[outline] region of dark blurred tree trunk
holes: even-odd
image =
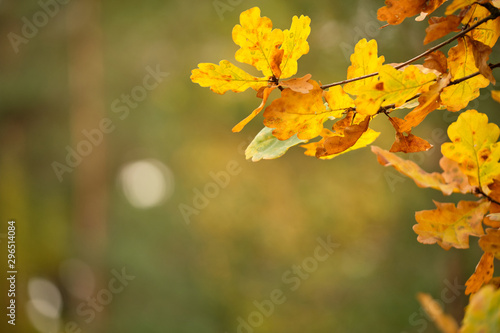
[[[106,247],[107,231],[107,213],[108,199],[106,149],[106,134],[99,129],[101,121],[106,118],[106,110],[103,93],[103,54],[101,22],[101,4],[100,0],[75,1],[69,6],[67,15],[68,25],[68,57],[71,111],[71,119],[72,147],[83,159],[73,172],[74,176],[74,237],[77,256],[88,262],[94,269],[97,284],[95,292],[103,288],[106,272],[103,268],[103,259]],[[95,319],[88,323],[83,331],[104,332],[103,324],[105,316],[104,311],[96,313]],[[92,142],[83,132],[94,133]],[[82,156],[83,151],[88,156]]]

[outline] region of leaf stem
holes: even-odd
[[[500,16],[500,11],[496,11],[490,15],[452,37],[445,41],[431,48],[419,55],[394,67],[397,69],[399,69],[412,63],[415,61],[420,59],[435,51],[459,38],[486,22],[490,20],[495,19]],[[321,86],[322,89],[327,89],[327,88],[352,82],[364,79],[375,76],[379,74],[377,71],[373,73],[369,74],[358,77],[337,82],[324,85]]]
[[[481,188],[475,188],[474,191],[476,194],[480,194],[481,195],[487,199],[491,202],[496,204],[499,205],[500,205],[500,202],[497,201],[485,193],[484,192]]]

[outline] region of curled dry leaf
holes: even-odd
[[[423,66],[432,69],[436,70],[441,73],[445,74],[448,70],[447,60],[446,56],[442,51],[438,50],[433,52],[426,56]]]
[[[429,25],[426,29],[426,36],[424,40],[424,45],[425,45],[447,35],[452,32],[460,31],[458,28],[462,20],[462,17],[453,15],[449,16],[441,17],[431,17],[429,20]]]
[[[412,134],[411,132],[406,135],[400,132],[396,132],[396,139],[390,149],[390,152],[396,152],[413,153],[425,151],[430,150],[433,146],[429,142],[419,137]]]

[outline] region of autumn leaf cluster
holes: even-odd
[[[285,30],[274,28],[270,19],[261,15],[259,7],[255,7],[241,13],[240,23],[233,28],[232,39],[239,47],[234,57],[237,61],[254,67],[261,75],[253,76],[227,60],[222,60],[219,64],[201,63],[192,71],[191,80],[221,95],[229,91],[238,93],[253,89],[258,99],[257,106],[247,117],[234,126],[233,131],[238,132],[262,111],[264,127],[245,151],[247,158],[255,161],[280,157],[291,147],[301,144],[306,155],[324,159],[330,159],[350,151],[371,145],[381,133],[370,128],[370,122],[377,116],[386,117],[394,129],[395,139],[389,151],[372,145],[371,149],[383,166],[391,166],[401,173],[413,179],[418,186],[436,189],[447,195],[454,193],[477,196],[475,201],[463,200],[457,204],[434,202],[436,209],[416,212],[414,230],[422,244],[437,244],[446,250],[451,248],[468,249],[470,237],[476,237],[483,252],[475,271],[466,283],[466,294],[475,294],[460,332],[471,332],[482,325],[500,325],[500,315],[496,309],[483,323],[474,317],[479,308],[489,306],[500,299],[499,278],[494,278],[494,258],[500,259],[500,129],[483,114],[475,110],[465,110],[470,102],[480,96],[480,89],[496,83],[494,69],[500,66],[488,62],[500,35],[500,0],[385,0],[385,6],[378,10],[378,18],[389,26],[399,24],[410,17],[427,22],[424,44],[438,43],[421,54],[403,63],[388,63],[379,52],[376,40],[361,39],[355,46],[345,78],[338,82],[322,85],[308,74],[292,78],[298,71],[298,60],[309,51],[310,18],[306,16],[293,17],[290,28]],[[450,125],[447,132],[450,141],[441,145],[441,172],[428,173],[413,162],[394,153],[415,153],[429,150],[433,145],[411,132],[434,110],[459,113],[458,120]],[[458,325],[439,312],[434,314],[437,325],[447,332],[458,331]],[[424,295],[418,297],[424,306],[432,307],[432,300]],[[444,16],[433,16],[434,12],[446,3]],[[492,98],[500,102],[500,91],[492,91]],[[452,44],[446,54],[439,49]],[[405,115],[397,117],[391,114],[397,110]]]

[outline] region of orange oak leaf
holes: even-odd
[[[487,234],[483,236],[479,239],[479,244],[483,251],[492,253],[496,258],[500,260],[500,229],[493,228],[489,228],[485,230]]]
[[[468,295],[472,293],[476,293],[483,285],[487,283],[492,279],[494,271],[494,257],[493,253],[489,252],[485,252],[482,256],[474,272],[465,284],[466,287],[465,294]]]
[[[390,25],[395,25],[399,24],[404,21],[405,18],[411,17],[419,14],[422,12],[429,14],[439,7],[446,0],[386,0],[385,3],[386,6],[379,9],[377,13],[378,19],[381,21],[387,21]]]
[[[446,314],[443,310],[440,303],[433,299],[429,294],[423,293],[418,293],[417,298],[420,303],[422,307],[442,333],[458,333],[458,325],[455,319],[451,316]]]
[[[446,56],[442,51],[438,50],[433,52],[426,56],[423,66],[427,68],[436,70],[441,73],[446,73],[448,70],[447,60]]]
[[[376,40],[367,41],[366,39],[361,39],[356,45],[353,53],[350,57],[351,64],[348,68],[347,75],[347,79],[351,79],[378,72],[382,66],[385,60],[384,56],[378,57],[378,49]],[[364,87],[366,85],[377,81],[377,77],[370,77],[368,78],[348,83],[344,87],[344,91],[353,96],[358,95],[359,89]]]
[[[409,132],[413,128],[420,124],[427,116],[427,115],[441,106],[441,102],[440,95],[443,90],[450,82],[451,75],[447,74],[439,78],[438,81],[430,86],[428,91],[422,93],[418,99],[419,105],[413,110],[405,116],[403,120],[394,117],[397,127],[397,132]]]
[[[429,20],[429,25],[426,29],[426,36],[424,40],[424,45],[425,45],[447,35],[452,32],[461,31],[457,28],[461,22],[463,17],[453,15],[449,16],[443,17],[431,17]]]
[[[362,134],[360,138],[356,142],[353,146],[339,153],[323,156],[317,156],[318,150],[324,150],[324,144],[327,139],[338,134],[331,131],[324,127],[320,134],[322,138],[320,141],[307,144],[300,146],[306,149],[305,155],[310,156],[316,156],[320,159],[325,160],[331,159],[347,152],[366,147],[375,141],[380,134],[381,133],[377,132],[370,128]]]
[[[370,117],[366,116],[359,124],[352,124],[353,116],[353,112],[349,112],[349,115],[345,118],[337,122],[334,127],[335,134],[325,139],[322,150],[317,148],[316,157],[321,157],[338,154],[352,147],[368,129]]]
[[[441,203],[433,201],[438,209],[416,212],[415,217],[418,223],[413,226],[413,230],[419,235],[417,239],[420,243],[427,244],[431,244],[438,243],[443,249],[447,250],[453,247],[463,249],[469,247],[469,236],[480,236],[484,234],[481,222],[489,207],[490,202],[486,201],[473,202],[469,201],[460,201],[456,208],[453,203]]]
[[[442,191],[443,194],[448,195],[454,192],[460,192],[455,183],[447,183],[441,174],[436,172],[428,173],[423,170],[415,163],[409,160],[402,159],[397,155],[376,146],[371,146],[372,152],[376,154],[379,163],[384,166],[392,166],[401,173],[413,179],[417,186],[424,188],[431,188]]]
[[[273,90],[277,88],[277,86],[273,86],[269,87],[264,87],[262,91],[262,101],[258,108],[257,108],[249,115],[232,128],[232,132],[239,132],[263,109],[268,99],[270,94]]]
[[[300,140],[308,140],[317,137],[323,128],[323,124],[329,117],[340,118],[343,112],[342,110],[327,110],[322,99],[323,92],[318,83],[313,80],[307,81],[315,87],[306,94],[294,91],[288,88],[283,90],[280,98],[273,101],[264,111],[264,125],[270,128],[274,128],[273,135],[280,140],[286,140],[296,134]],[[351,107],[346,104],[346,108]]]
[[[500,135],[500,129],[495,123],[488,123],[488,118],[485,114],[479,113],[475,110],[469,110],[460,114],[457,120],[448,127],[448,136],[452,142],[442,143],[441,150],[443,155],[457,162],[462,172],[468,176],[470,185],[475,186],[486,186],[492,183],[494,179],[500,176],[500,146],[497,142]]]
[[[423,139],[419,137],[414,135],[410,132],[406,135],[400,132],[396,132],[396,139],[390,149],[390,152],[396,152],[413,153],[417,152],[426,151],[434,147],[430,143]]]
[[[477,41],[467,36],[466,36],[470,43],[474,57],[475,61],[475,65],[479,70],[480,74],[489,80],[492,84],[496,84],[496,81],[494,77],[491,69],[488,64],[489,57],[492,51],[491,47],[488,46],[479,41]]]
[[[355,101],[358,113],[369,115],[375,115],[379,110],[381,106],[386,106],[394,104],[395,107],[399,107],[405,104],[406,101],[418,94],[427,91],[436,79],[436,75],[433,73],[424,74],[418,67],[411,65],[407,67],[402,71],[395,68],[389,65],[385,65],[379,70],[378,81],[370,83],[359,89],[359,93]]]
[[[488,86],[490,82],[488,79],[481,75],[476,76],[457,84],[446,87],[441,94],[442,103],[446,106],[449,111],[459,111],[466,107],[470,101],[478,97],[479,95],[479,89]],[[448,67],[452,76],[452,80],[454,81],[479,71],[475,64],[475,60],[471,43],[464,38],[460,38],[458,41],[458,45],[451,48],[448,53]]]

